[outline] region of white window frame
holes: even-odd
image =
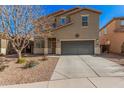
[[[89,25],[89,15],[88,14],[86,15],[81,15],[81,24],[83,28],[87,28]],[[88,17],[87,23],[88,21],[88,25],[87,26],[83,26],[82,24],[83,22],[82,21],[82,17],[83,17],[86,16]]]
[[[107,34],[107,28],[105,26],[104,30],[104,34]]]
[[[121,26],[124,26],[124,20],[121,20],[121,24],[120,22]]]
[[[66,24],[66,16],[62,17],[60,17],[60,24],[62,25]],[[61,20],[64,19],[65,19],[65,23],[63,24]]]

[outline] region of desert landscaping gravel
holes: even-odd
[[[38,62],[39,64],[31,68],[23,69],[22,66],[23,68],[25,64],[24,63],[22,64],[17,64],[16,61],[18,59],[14,58],[6,58],[0,57],[0,62],[2,62],[1,60],[5,59],[4,64],[8,66],[9,67],[7,67],[2,71],[0,73],[0,86],[7,85],[21,84],[26,83],[38,82],[42,81],[46,81],[50,80],[52,74],[58,61],[59,57],[48,57],[48,60],[44,61],[40,60],[43,58],[40,56],[36,57],[29,57],[25,58],[29,60],[28,61],[32,60]]]

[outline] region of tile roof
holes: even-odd
[[[112,19],[104,26],[98,31],[101,31],[103,29],[115,20],[124,20],[124,17],[115,17]]]

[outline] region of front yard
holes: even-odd
[[[34,57],[26,57],[26,60],[27,58],[28,62],[31,62],[35,63],[37,64],[32,64],[32,67],[27,67],[26,69],[26,63],[18,64],[16,63],[17,59],[16,58],[8,57],[0,57],[0,63],[1,61],[0,67],[1,65],[0,70],[0,86],[3,85],[11,85],[15,84],[30,83],[35,82],[46,81],[50,80],[52,74],[58,61],[59,57],[48,57],[48,60],[44,61],[42,60],[42,56],[36,56]]]

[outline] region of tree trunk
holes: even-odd
[[[47,60],[48,58],[47,59],[47,54],[45,48],[49,48],[48,47],[48,41],[47,40],[49,39],[45,37],[44,40],[45,42],[44,43],[45,47],[44,48],[44,52],[42,60]],[[48,50],[47,51],[48,53]]]
[[[18,59],[21,59],[22,58],[21,51],[18,51]]]

